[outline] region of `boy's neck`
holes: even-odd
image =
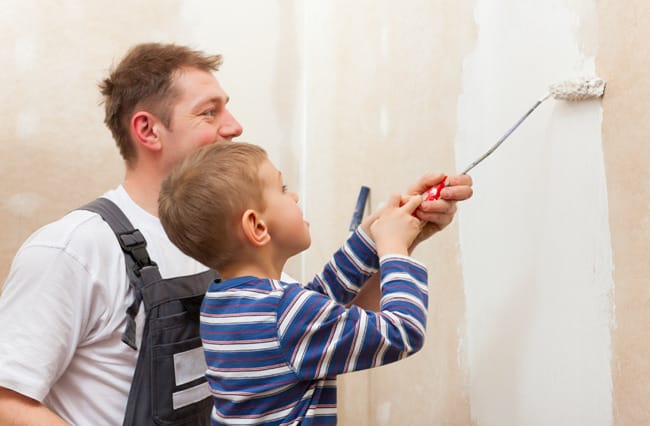
[[[270,262],[256,261],[251,258],[240,262],[234,262],[227,266],[220,269],[219,272],[223,280],[246,276],[252,276],[260,278],[265,278],[279,280],[281,276],[286,260],[279,262]]]

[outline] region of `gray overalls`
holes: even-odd
[[[124,421],[124,426],[169,425],[209,425],[213,402],[204,373],[206,368],[199,331],[199,321],[200,307],[206,290],[210,282],[219,278],[215,271],[210,270],[194,275],[162,279],[156,263],[150,259],[146,249],[146,242],[139,230],[135,229],[119,208],[108,199],[99,198],[79,209],[96,212],[111,226],[124,253],[127,272],[136,299],[127,310],[127,326],[121,339],[124,343],[137,350],[135,334],[135,317],[142,301],[145,309],[145,324],[135,371],[129,394]]]

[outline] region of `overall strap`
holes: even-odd
[[[107,198],[99,197],[77,210],[86,210],[94,212],[100,215],[112,229],[125,255],[125,264],[131,287],[134,291],[134,301],[127,311],[127,325],[122,337],[122,341],[132,348],[137,350],[136,338],[135,334],[136,328],[135,319],[142,301],[142,289],[149,283],[161,279],[157,264],[152,261],[146,249],[147,242],[141,232],[133,226],[129,220],[118,206]]]

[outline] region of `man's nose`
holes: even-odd
[[[240,136],[243,132],[243,128],[235,118],[229,111],[226,111],[223,121],[218,130],[219,136],[226,139],[231,139]]]

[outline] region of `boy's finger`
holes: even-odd
[[[405,203],[404,202],[401,208],[402,208],[410,213],[413,213],[418,207],[422,202],[422,200],[423,200],[421,195],[415,195],[413,196],[409,196]]]

